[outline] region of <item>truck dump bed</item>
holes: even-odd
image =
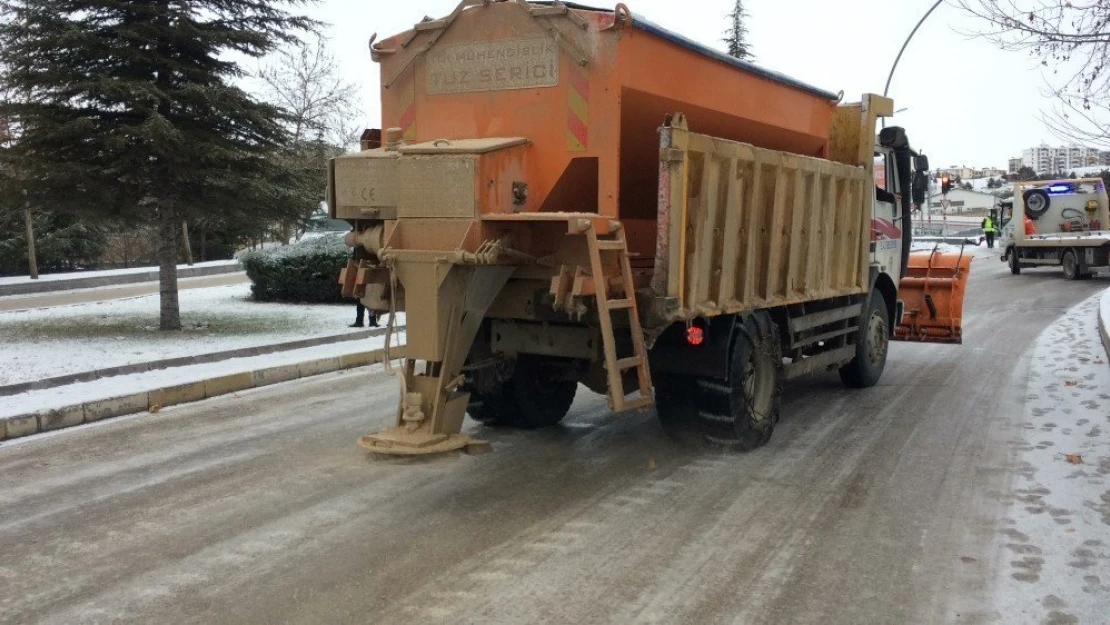
[[[653,290],[656,295],[678,300],[664,316],[664,320],[733,313],[865,292],[868,287],[868,240],[871,233],[870,194],[874,193],[869,174],[863,169],[825,160],[788,154],[690,132],[680,117],[662,130],[659,233]]]

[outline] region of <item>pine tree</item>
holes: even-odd
[[[737,58],[748,61],[754,61],[754,55],[748,42],[748,31],[746,25],[748,14],[744,9],[742,0],[735,0],[734,8],[728,15],[729,24],[724,41],[727,46],[728,54]]]
[[[261,224],[296,213],[307,199],[288,180],[274,151],[287,142],[282,110],[254,99],[235,84],[245,73],[233,58],[259,58],[316,24],[289,11],[307,0],[0,0],[0,80],[27,97],[0,103],[0,118],[15,119],[21,131],[19,142],[0,152],[0,165],[18,163],[28,174],[30,199],[42,207],[158,225],[160,277],[160,329],[181,329],[176,268],[180,246],[183,220],[212,216]]]

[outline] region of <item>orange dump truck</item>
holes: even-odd
[[[838,370],[848,385],[861,388],[878,382],[897,320],[913,318],[903,338],[959,340],[959,309],[968,265],[933,255],[905,313],[897,288],[908,258],[911,177],[928,167],[898,128],[884,129],[876,143],[876,119],[893,114],[893,101],[872,94],[853,104],[840,104],[838,96],[718,53],[637,17],[625,5],[603,10],[556,2],[466,0],[447,18],[423,21],[407,32],[371,44],[372,57],[381,64],[384,146],[333,160],[328,195],[333,216],[351,221],[354,258],[340,278],[346,295],[358,297],[371,309],[406,312],[407,337],[396,426],[359,439],[364,448],[386,454],[428,454],[479,444],[461,432],[465,413],[482,423],[534,428],[554,425],[565,416],[580,384],[607,396],[614,411],[651,407],[667,422],[695,420],[711,440],[750,449],[767,441],[777,420],[781,380],[820,370]]]

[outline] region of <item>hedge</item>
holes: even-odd
[[[239,260],[253,283],[251,288],[253,299],[259,301],[305,303],[334,303],[343,301],[338,280],[341,269],[346,266],[349,252],[341,236],[329,235],[305,240],[289,245],[247,252]]]

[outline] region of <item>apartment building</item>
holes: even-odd
[[[1084,167],[1097,166],[1100,161],[1100,153],[1098,149],[1082,146],[1068,146],[1054,147],[1043,144],[1041,145],[1023,150],[1022,159],[1022,165],[1030,167],[1039,174],[1049,174],[1059,172],[1067,172]]]

